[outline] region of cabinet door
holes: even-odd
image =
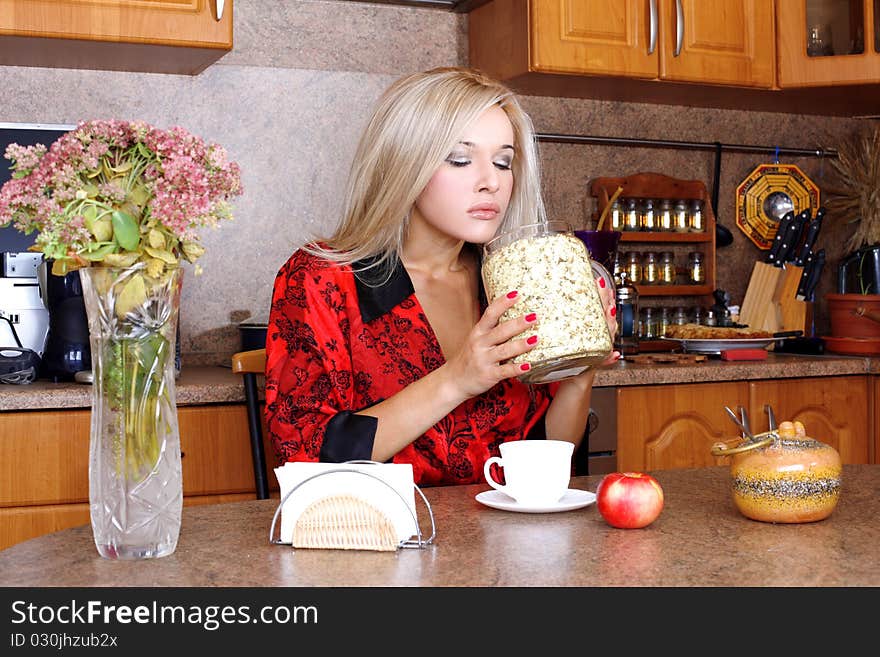
[[[806,378],[756,381],[749,383],[750,412],[752,432],[760,432],[768,429],[765,405],[771,403],[777,422],[798,420],[803,423],[808,435],[837,449],[844,463],[869,464],[869,425],[868,404],[869,381],[867,376]]]
[[[806,87],[880,82],[880,55],[877,38],[876,11],[877,3],[869,0],[825,0],[817,2],[806,2],[802,0],[791,0],[786,2],[778,2],[776,8],[777,19],[778,83],[781,88]]]
[[[739,434],[724,410],[725,405],[735,408],[739,405],[745,406],[748,400],[748,388],[745,382],[722,382],[710,384],[682,384],[619,388],[617,402],[617,466],[620,471],[633,470],[637,471],[708,466],[717,464],[710,451],[714,442],[732,440]]]
[[[660,78],[670,80],[765,88],[771,88],[774,83],[774,32],[772,0],[663,0],[661,17],[662,35],[660,51]]]
[[[99,2],[84,2],[80,0],[0,0],[0,65],[51,66],[196,74],[232,48],[232,0],[227,0],[222,17],[218,20],[215,0],[103,0]]]
[[[533,70],[545,72],[558,72],[650,78],[656,78],[658,71],[659,24],[657,3],[643,0],[547,0],[530,3],[530,34],[532,49],[531,65]],[[652,24],[655,36],[653,51],[651,47]]]

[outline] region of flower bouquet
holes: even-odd
[[[5,154],[12,163],[13,176],[0,190],[0,227],[11,223],[24,233],[38,232],[33,250],[42,252],[58,276],[79,269],[88,318],[94,379],[90,441],[90,498],[92,523],[98,552],[111,559],[162,556],[174,551],[179,531],[182,491],[173,361],[180,293],[182,260],[195,264],[204,251],[196,231],[231,217],[229,198],[241,193],[240,170],[219,145],[209,145],[180,127],[162,130],[141,122],[93,121],[82,123],[49,146],[9,146]]]

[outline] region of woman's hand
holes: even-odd
[[[518,376],[529,369],[528,364],[503,363],[534,348],[538,341],[532,337],[533,343],[524,338],[511,340],[539,320],[533,312],[502,322],[500,321],[503,314],[517,302],[519,295],[515,290],[490,302],[480,319],[471,331],[461,350],[447,362],[453,380],[465,398],[470,398],[488,390],[503,379]]]

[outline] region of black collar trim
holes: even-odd
[[[388,265],[383,265],[370,267],[369,265],[376,261],[376,256],[354,262],[352,268],[355,273],[355,282],[360,313],[363,323],[367,324],[387,313],[414,294],[414,287],[408,273],[399,258],[392,272],[388,276]],[[482,281],[480,276],[479,289],[481,310],[487,305]],[[474,249],[479,263],[481,261],[481,249],[476,245],[468,243],[464,247]]]

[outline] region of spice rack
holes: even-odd
[[[694,297],[694,304],[709,306],[714,302],[712,295],[716,284],[715,227],[716,221],[706,186],[702,181],[677,179],[659,173],[643,172],[624,177],[602,177],[591,180],[589,193],[598,200],[594,220],[598,220],[619,187],[623,188],[618,198],[636,198],[640,199],[702,201],[705,229],[700,232],[640,231],[622,231],[618,251],[626,251],[627,244],[653,245],[702,253],[706,281],[701,284],[666,284],[656,285],[636,284],[640,299],[659,298],[657,305],[664,306],[664,298],[679,297]],[[640,349],[647,351],[670,349],[669,343],[665,341],[644,341],[640,341]],[[675,267],[680,277],[687,270],[680,257]],[[605,229],[610,227],[607,217]]]
[[[710,297],[715,288],[715,219],[705,184],[698,180],[680,180],[656,173],[639,173],[626,177],[618,178],[604,177],[594,179],[591,183],[591,195],[597,198],[597,209],[596,220],[601,215],[617,188],[622,187],[620,198],[648,198],[660,200],[702,200],[705,219],[705,230],[701,232],[690,232],[684,233],[660,231],[622,231],[621,243],[637,242],[667,245],[682,244],[691,245],[703,254],[706,277],[705,283],[700,285],[636,285],[640,296],[705,296]]]

